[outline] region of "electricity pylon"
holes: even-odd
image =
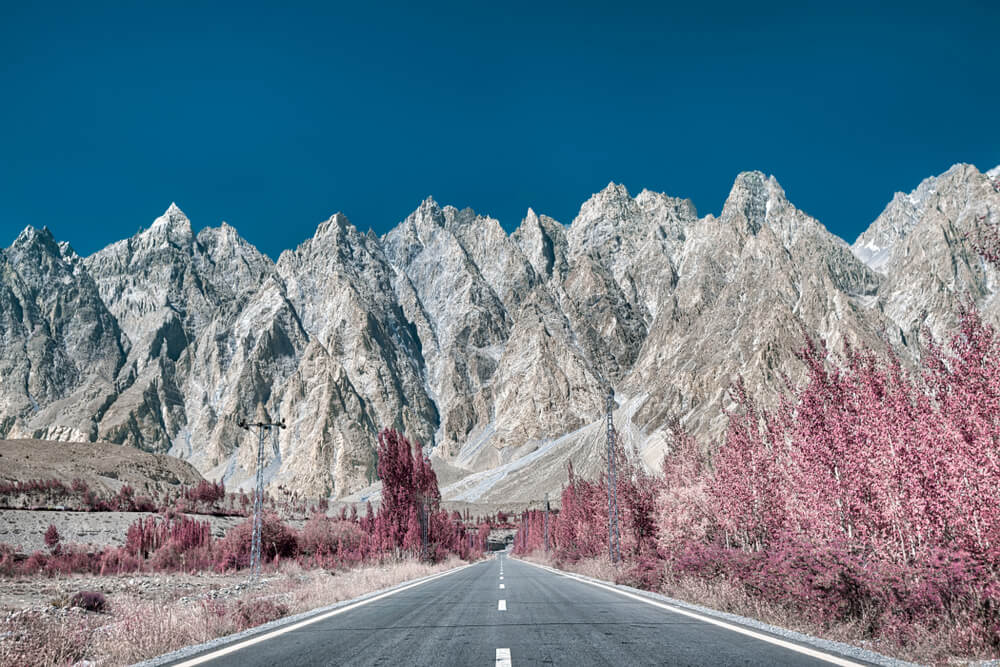
[[[427,560],[429,556],[428,539],[428,498],[422,494],[419,496],[420,504],[420,512],[419,516],[421,532],[421,560]]]
[[[249,423],[241,419],[237,424],[242,428],[248,431],[256,427],[258,433],[258,445],[256,455],[256,482],[254,498],[254,517],[250,567],[250,581],[259,579],[261,566],[261,550],[262,510],[264,490],[264,479],[263,475],[265,458],[264,445],[264,431],[271,433],[273,439],[272,448],[276,454],[278,452],[277,429],[286,427],[283,420],[276,422],[257,422]]]
[[[547,492],[545,495],[545,503],[544,526],[544,536],[545,548],[546,554],[549,550],[549,530],[548,532],[549,514],[550,507],[549,500],[549,495]]]
[[[620,559],[617,493],[616,448],[615,444],[616,436],[613,421],[614,393],[613,389],[609,389],[607,400],[607,455],[608,469],[607,473],[608,487],[608,518],[609,540],[609,554],[612,563],[617,563]]]

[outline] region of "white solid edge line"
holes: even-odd
[[[496,648],[496,658],[495,667],[512,667],[510,648]]]
[[[547,570],[559,575],[614,592],[629,598],[652,605],[677,614],[687,616],[797,652],[834,664],[844,667],[864,667],[859,663],[837,657],[803,646],[761,633],[717,619],[625,591],[612,586],[592,581],[548,567],[522,560],[522,562]]]
[[[353,603],[264,634],[177,664],[175,667],[192,667],[256,644],[266,641],[275,637],[365,605],[462,570],[476,563],[471,563],[459,567],[392,590],[370,598]]]

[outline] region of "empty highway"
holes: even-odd
[[[564,576],[502,555],[332,614],[320,614],[314,622],[296,623],[256,636],[256,643],[245,645],[246,640],[217,646],[172,664],[191,666],[198,664],[235,667],[317,665],[509,665],[568,665],[580,667],[591,665],[798,665],[863,664],[809,647],[792,648],[780,644],[789,641],[745,628],[735,629],[664,609],[632,596]]]

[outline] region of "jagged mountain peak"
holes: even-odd
[[[457,236],[464,245],[481,240],[473,238],[477,236],[489,238],[502,243],[508,236],[497,218],[487,215],[479,214],[469,206],[460,210],[451,206],[446,206],[443,210],[447,229]]]
[[[955,222],[971,202],[978,201],[982,196],[989,197],[993,186],[988,172],[982,175],[973,164],[957,163],[941,174],[923,179],[916,188],[908,193],[896,192],[883,211],[858,238],[851,247],[854,253],[871,268],[884,273],[892,260],[893,249],[908,237],[920,220],[937,209]]]
[[[201,241],[206,238],[223,241],[229,244],[234,243],[249,244],[249,242],[242,238],[237,229],[225,221],[222,221],[218,227],[205,227],[197,235],[198,240]]]
[[[49,228],[27,227],[0,256],[6,265],[0,268],[0,362],[4,369],[0,397],[0,437],[7,437],[12,428],[33,438],[62,432],[83,439],[93,432],[95,407],[111,394],[110,381],[121,366],[123,353],[119,328],[102,301],[94,283],[77,255],[67,243],[57,241]]]
[[[644,188],[635,198],[635,202],[650,218],[660,220],[671,218],[686,223],[694,222],[697,218],[697,210],[691,199],[675,197],[659,192],[652,191]]]
[[[190,225],[189,218],[178,206],[175,202],[171,202],[162,215],[155,219],[153,225],[163,224],[172,225]]]
[[[339,274],[356,276],[357,271],[363,272],[375,265],[384,263],[383,253],[380,241],[372,234],[363,234],[343,213],[339,212],[319,224],[313,236],[299,244],[296,249],[283,251],[276,264],[278,272],[288,280],[298,271],[297,267],[312,264],[314,268]],[[306,282],[312,284],[312,279]]]
[[[342,212],[337,212],[325,221],[319,224],[313,238],[319,240],[332,235],[339,236],[346,233],[351,233],[351,229],[357,234],[357,229]]]
[[[594,194],[582,205],[577,217],[571,225],[577,225],[577,221],[586,222],[601,218],[605,218],[615,221],[620,221],[628,218],[636,206],[625,185],[610,182],[605,188]]]
[[[608,185],[596,194],[595,196],[608,199],[619,198],[631,198],[627,188],[624,184],[616,183],[613,181],[609,181]]]
[[[566,227],[558,221],[544,214],[539,214],[529,207],[525,215],[517,229],[511,235],[512,239],[519,235],[524,235],[530,230],[538,229],[549,235],[558,234],[565,235]]]
[[[579,213],[569,226],[567,235],[571,254],[595,252],[606,252],[618,249],[621,243],[620,236],[627,229],[632,230],[629,235],[635,234],[635,228],[644,224],[644,217],[641,210],[624,185],[612,183],[592,196],[581,206]]]
[[[776,205],[784,205],[788,203],[783,189],[773,176],[767,176],[758,170],[739,173],[724,204],[720,219],[747,231],[756,235],[767,222],[770,209]]]
[[[433,197],[429,196],[423,200],[413,212],[408,215],[406,219],[385,235],[391,235],[394,231],[407,227],[417,230],[426,229],[426,233],[430,233],[435,228],[445,227],[445,216],[442,207],[435,201]]]
[[[29,226],[21,232],[10,247],[0,251],[0,258],[6,260],[10,269],[0,266],[0,291],[4,288],[3,280],[8,270],[12,271],[11,277],[17,276],[16,280],[23,286],[29,286],[28,293],[43,292],[58,292],[58,285],[68,281],[74,272],[75,261],[74,257],[66,257],[49,229],[45,227],[41,229]],[[4,305],[0,298],[0,330],[7,334],[3,327]],[[0,341],[0,351],[4,344]]]
[[[218,227],[205,227],[196,235],[197,245],[201,247],[196,254],[207,254],[213,262],[237,260],[241,265],[250,264],[256,266],[270,266],[274,263],[262,253],[252,244],[240,235],[237,229],[224,221]]]
[[[489,233],[494,233],[496,229],[503,230],[499,221],[488,215],[479,214],[471,207],[459,208],[449,204],[442,205],[429,195],[407,218],[401,225],[414,224],[418,229],[423,228],[429,223],[435,227],[443,227],[454,233],[462,228],[469,227],[485,227],[494,228]],[[433,229],[429,228],[425,232],[433,232]]]
[[[48,249],[57,255],[61,255],[58,244],[54,236],[47,226],[43,226],[40,230],[29,224],[16,238],[11,247],[12,250],[23,249],[35,245],[39,245]]]
[[[10,247],[3,251],[13,265],[23,274],[31,274],[43,279],[46,271],[52,271],[59,273],[77,271],[80,258],[67,241],[58,242],[48,227],[36,228],[28,225],[18,236]]]
[[[194,239],[194,235],[190,221],[187,217],[175,203],[171,203],[164,213],[155,219],[149,229],[139,233],[137,236],[153,242],[167,241],[179,247],[190,246]]]
[[[566,229],[561,223],[545,215],[538,215],[530,208],[519,226],[511,235],[511,240],[516,243],[532,267],[536,275],[545,281],[555,276],[564,276],[567,270],[566,256],[567,250]]]
[[[434,247],[438,253],[469,255],[469,261],[476,262],[482,259],[478,252],[483,244],[504,244],[509,242],[509,237],[496,218],[481,214],[469,207],[461,209],[450,205],[441,206],[429,197],[404,220],[381,237],[380,241],[388,256],[397,267],[409,264],[417,254],[429,247]]]
[[[80,257],[72,247],[67,241],[59,241],[58,244],[59,249],[63,257],[73,261],[80,259]]]

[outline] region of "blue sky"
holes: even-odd
[[[986,170],[1000,163],[1000,3],[680,3],[583,2],[563,4],[461,2],[452,4],[289,3],[283,9],[248,3],[16,3],[0,0],[0,246],[8,245],[25,225],[46,226],[84,255],[138,231],[175,200],[199,228],[226,220],[271,257],[311,236],[320,221],[341,210],[362,230],[388,231],[427,197],[492,215],[511,231],[529,206],[568,224],[588,197],[613,179],[636,193],[644,188],[692,198],[700,214],[718,213],[738,171],[758,169],[778,177],[791,201],[851,243],[897,191],[910,191],[924,178],[966,161]]]

